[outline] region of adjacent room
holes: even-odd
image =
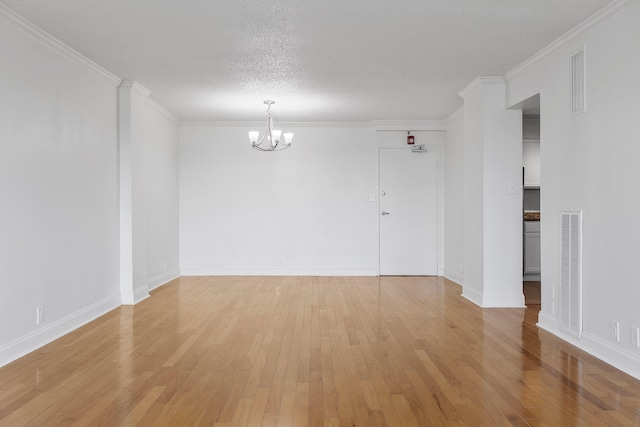
[[[457,425],[584,426],[640,425],[640,226],[633,216],[640,208],[634,185],[640,180],[640,81],[640,0],[446,1],[441,0],[296,2],[291,0],[150,1],[0,0],[0,253],[0,426],[114,425],[301,426],[436,426]]]

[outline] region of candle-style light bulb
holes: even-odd
[[[272,133],[273,140],[272,143],[274,145],[279,143],[282,132],[281,130],[273,130]]]
[[[249,133],[249,137],[251,145],[255,145],[257,143],[259,135],[259,132],[257,131],[250,131]]]

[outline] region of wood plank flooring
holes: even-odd
[[[526,309],[480,309],[460,296],[460,287],[440,277],[182,277],[153,292],[151,297],[135,306],[123,306],[0,370],[0,426],[335,426],[640,426],[640,382],[535,327],[538,307]]]

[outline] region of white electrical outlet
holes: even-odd
[[[632,326],[631,329],[631,339],[632,345],[638,348],[640,348],[640,328],[638,327]]]
[[[280,258],[276,258],[275,261],[275,266],[279,267],[282,266],[282,259]]]
[[[619,322],[615,321],[612,321],[611,324],[611,334],[613,339],[618,342],[620,341],[620,335]]]
[[[44,320],[44,306],[39,306],[41,307],[37,307],[36,314],[37,317],[36,318],[37,325],[40,325]]]

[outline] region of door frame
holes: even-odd
[[[437,247],[437,276],[440,277],[444,276],[444,224],[443,220],[444,216],[444,145],[426,144],[423,147],[430,151],[438,151],[437,159],[436,187],[437,197],[436,195]],[[381,154],[382,150],[394,149],[399,150],[411,150],[415,146],[379,146],[377,156],[377,179],[378,183],[377,194],[378,235],[378,258],[377,275],[380,276],[381,248],[381,235],[380,231],[381,223],[381,205],[380,201],[381,193],[380,173],[381,163]],[[420,156],[420,153],[415,154]]]

